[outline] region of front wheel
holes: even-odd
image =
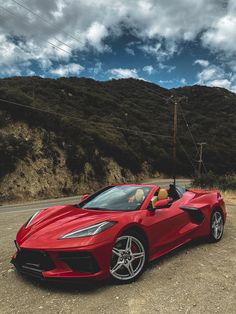
[[[220,210],[217,210],[213,211],[211,218],[210,232],[210,236],[209,238],[211,242],[216,242],[220,241],[223,235],[224,229],[224,220],[222,212]]]
[[[129,283],[135,280],[141,275],[144,270],[146,263],[147,258],[147,254],[145,246],[145,242],[141,237],[134,235],[128,234],[122,236],[118,238],[112,250],[112,257],[110,269],[110,273],[112,280],[118,283]]]

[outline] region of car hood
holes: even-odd
[[[48,243],[57,241],[62,243],[66,241],[74,241],[74,239],[59,240],[62,236],[70,232],[84,228],[100,222],[107,221],[117,221],[126,213],[120,212],[109,211],[93,210],[88,210],[75,207],[71,205],[67,205],[65,206],[57,206],[46,209],[41,211],[27,228],[23,225],[18,233],[16,240],[19,245],[25,247],[29,246],[31,247],[36,245],[37,247],[40,242],[44,247],[46,243]],[[88,243],[93,238],[97,236],[91,236],[93,237],[81,238],[77,238],[77,242],[80,241]]]

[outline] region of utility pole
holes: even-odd
[[[33,79],[32,86],[32,96],[33,100],[32,103],[34,107],[35,99],[35,83]]]
[[[207,144],[208,143],[202,142],[198,142],[200,143],[196,143],[200,146],[199,157],[198,164],[199,162],[198,169],[198,178],[202,177],[201,176],[201,173],[203,161],[203,146]]]
[[[177,106],[181,99],[180,97],[177,98],[176,96],[172,95],[168,100],[168,102],[171,102],[174,106],[173,126],[173,158],[172,162],[173,162],[172,166],[172,170],[173,184],[175,187],[176,183],[176,154],[177,136],[177,122],[178,118],[177,113]]]
[[[174,117],[173,134],[173,181],[174,187],[176,184],[176,152],[177,136],[177,105],[178,103],[176,99],[174,102]]]
[[[174,109],[173,126],[173,169],[173,184],[175,187],[176,183],[176,173],[177,149],[177,136],[178,118],[178,103],[179,105],[182,101],[187,99],[187,97],[185,96],[176,96],[172,95],[168,100],[168,102],[170,102],[174,105]]]

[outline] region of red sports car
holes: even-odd
[[[226,209],[222,197],[218,191],[189,190],[171,185],[168,191],[155,185],[137,184],[108,186],[91,195],[84,195],[78,204],[52,207],[37,212],[23,225],[17,234],[16,241],[17,253],[12,257],[12,262],[21,273],[38,277],[42,279],[101,279],[110,278],[117,282],[128,283],[138,278],[144,270],[147,263],[194,239],[205,237],[216,243],[222,238],[226,216]]]

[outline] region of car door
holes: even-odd
[[[181,244],[187,241],[188,233],[185,231],[187,226],[191,225],[191,220],[189,214],[185,211],[179,208],[183,201],[182,198],[174,202],[173,202],[171,206],[163,208],[159,208],[155,210],[147,210],[147,220],[149,237],[151,250],[150,255],[157,253],[161,255],[167,252]]]

